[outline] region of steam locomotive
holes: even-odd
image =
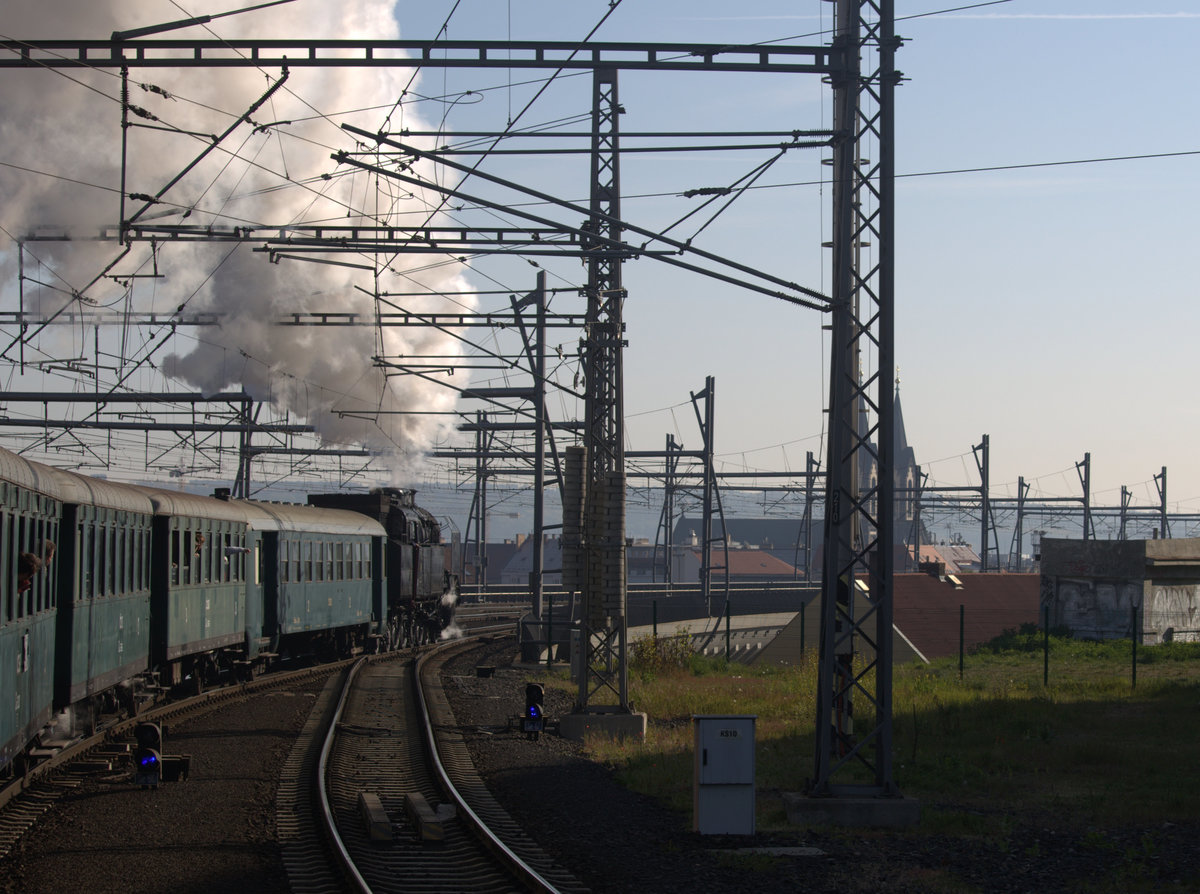
[[[457,588],[457,543],[449,557],[436,519],[416,505],[413,492],[388,488],[363,495],[315,494],[305,506],[229,499],[227,492],[210,497],[91,478],[33,462],[0,448],[0,774],[13,772],[33,745],[67,739],[95,727],[106,712],[132,712],[168,687],[202,687],[226,675],[254,676],[287,659],[327,659],[361,652],[391,650],[436,639],[451,623]]]

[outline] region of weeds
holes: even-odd
[[[1048,811],[1080,825],[1186,821],[1200,812],[1200,660],[1200,644],[1180,643],[1139,647],[1137,688],[1130,683],[1131,642],[1080,643],[1055,634],[1050,637],[1050,685],[1043,685],[1043,635],[1036,629],[1012,630],[968,656],[961,681],[956,658],[897,667],[893,679],[893,752],[896,781],[902,791],[926,803],[953,803],[963,810],[950,825],[998,840],[1007,836],[995,812]],[[685,812],[690,809],[693,778],[694,714],[755,715],[756,719],[756,782],[760,793],[802,791],[812,769],[817,683],[816,654],[796,666],[748,667],[698,655],[685,635],[642,639],[630,647],[630,697],[650,718],[645,743],[590,741],[587,746],[595,758],[614,767],[625,784]],[[775,797],[760,798],[758,824],[763,830],[785,824]],[[865,699],[855,702],[855,727],[870,729],[872,713]],[[1172,771],[1165,774],[1147,754],[1172,753]],[[874,682],[868,674],[862,683],[869,692]]]

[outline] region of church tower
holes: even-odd
[[[898,371],[895,383],[893,414],[893,471],[895,488],[893,530],[893,545],[901,547],[915,543],[918,539],[916,527],[918,523],[917,501],[918,471],[913,448],[908,444],[903,418],[900,395]],[[878,485],[878,468],[873,458],[873,451],[862,451],[858,472],[860,486],[864,492],[873,490]],[[859,419],[860,433],[865,436],[868,424],[866,411],[862,410]],[[922,525],[920,542],[930,542]],[[869,511],[875,513],[875,501],[871,500]]]

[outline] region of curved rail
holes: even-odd
[[[411,722],[420,724],[422,729],[419,739],[424,745],[420,762],[425,765],[430,783],[441,789],[446,800],[451,802],[469,838],[473,838],[480,858],[493,866],[503,876],[517,881],[520,887],[546,894],[560,894],[562,888],[549,880],[501,838],[501,834],[460,793],[440,755],[434,727],[438,723],[424,689],[429,683],[426,673],[437,673],[431,662],[443,659],[448,651],[473,642],[478,636],[469,636],[428,648],[414,661],[411,672],[415,698],[410,705],[413,715]],[[358,894],[369,894],[389,886],[374,875],[381,868],[371,862],[378,853],[361,863],[364,856],[354,833],[346,835],[338,827],[338,817],[346,823],[342,803],[334,803],[342,794],[335,791],[331,774],[340,759],[338,737],[348,722],[352,726],[360,722],[350,696],[352,687],[362,684],[359,670],[376,658],[363,658],[347,674],[326,732],[315,771],[319,790],[319,823],[331,847],[333,864],[337,865],[348,886]],[[376,784],[388,786],[381,778]]]
[[[320,802],[325,834],[334,848],[339,862],[343,871],[358,890],[364,894],[370,894],[371,888],[359,872],[338,830],[329,801],[327,787],[325,783],[328,758],[335,739],[348,696],[359,671],[369,660],[364,657],[358,660],[351,669],[343,686],[336,709],[323,744],[316,772],[316,782],[320,797]]]
[[[262,690],[284,686],[294,681],[335,672],[353,659],[345,660],[293,670],[281,671],[249,681],[244,681],[211,689],[203,693],[178,700],[166,701],[146,708],[137,715],[115,721],[93,734],[63,747],[58,753],[46,758],[0,787],[0,809],[29,789],[44,776],[74,761],[85,757],[98,747],[130,736],[140,722],[176,719],[219,706],[220,703]]]
[[[523,879],[532,890],[549,894],[559,894],[559,890],[504,843],[478,815],[458,791],[441,760],[422,681],[422,671],[426,662],[442,649],[462,642],[458,641],[453,644],[448,643],[419,657],[416,663],[416,693],[427,746],[440,784],[447,795],[451,798],[460,814],[466,817],[470,825],[497,857],[505,862],[513,872]]]

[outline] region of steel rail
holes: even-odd
[[[440,651],[460,645],[462,640],[438,646],[417,659],[415,669],[415,685],[419,711],[423,722],[426,744],[439,781],[444,791],[451,799],[459,812],[485,841],[492,851],[507,863],[513,871],[518,872],[533,890],[550,894],[559,894],[559,890],[519,856],[497,836],[472,808],[453,783],[440,757],[422,681],[422,673],[426,662]]]
[[[329,801],[327,787],[325,783],[328,758],[333,746],[348,697],[359,670],[368,663],[368,658],[362,657],[354,665],[347,676],[333,717],[323,744],[316,771],[316,784],[319,792],[321,812],[326,836],[334,848],[343,871],[361,893],[370,894],[372,890],[359,872],[338,830]]]

